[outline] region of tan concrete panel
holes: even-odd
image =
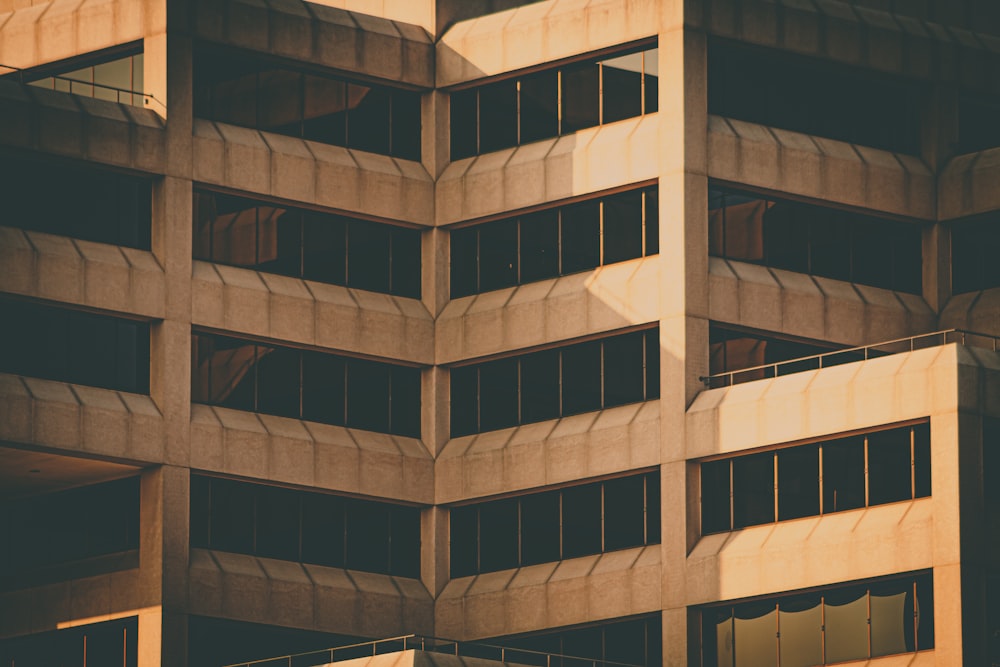
[[[191,429],[191,466],[197,469],[270,481],[426,504],[434,500],[433,459],[418,440],[269,415],[196,404],[192,406]]]
[[[466,640],[533,631],[660,610],[659,588],[660,570],[659,547],[655,545],[542,564],[451,580],[439,597],[435,610],[435,632],[439,635]]]
[[[994,210],[1000,207],[1000,196],[995,185],[1000,175],[1000,147],[980,152],[957,156],[945,165],[938,178],[937,189],[939,201],[938,208],[938,220],[949,220]]]
[[[934,565],[934,518],[937,499],[925,498],[816,517],[780,522],[702,538],[687,559],[688,604],[699,604],[781,592],[928,568]]]
[[[658,176],[658,157],[656,152],[657,114],[650,114],[550,139],[450,163],[438,179],[436,189],[436,224],[443,225],[543,204],[653,179]]]
[[[921,220],[937,220],[935,176],[924,163],[916,158],[824,138],[810,136],[732,119],[709,116],[709,177],[737,184],[744,184]]]
[[[435,502],[441,504],[535,488],[547,485],[650,467],[659,464],[660,427],[658,401],[616,407],[596,412],[453,439],[449,441],[435,462]]]
[[[419,301],[254,271],[247,269],[196,261],[193,266],[192,291],[192,323],[196,326],[220,329],[342,351],[426,364],[433,362],[434,325],[430,315]]]
[[[659,18],[659,3],[648,0],[546,0],[456,23],[447,30],[437,43],[437,86],[443,87],[515,70],[655,36]]]

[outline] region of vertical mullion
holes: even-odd
[[[605,393],[604,389],[605,381],[605,365],[604,356],[605,341],[599,341],[599,372],[600,394],[600,409],[604,410],[605,404]]]
[[[735,499],[734,476],[734,468],[733,461],[731,458],[728,462],[729,466],[729,499],[730,519],[729,530],[733,530],[735,522]]]
[[[389,293],[394,295],[393,274],[394,246],[394,242],[397,232],[397,228],[390,228],[389,241],[387,250],[388,256],[388,277]]]
[[[647,190],[643,189],[640,193],[640,218],[641,228],[640,232],[641,236],[641,257],[646,257],[647,253],[647,240],[646,236],[647,218],[646,212],[647,202]]]
[[[779,493],[778,464],[777,451],[772,455],[773,475],[774,479],[773,488],[773,492],[774,496],[773,501],[773,522],[778,522],[778,503]]]
[[[521,247],[522,235],[521,230],[523,222],[523,218],[519,216],[516,220],[515,225],[516,234],[515,249],[515,273],[516,285],[522,285],[522,280],[521,276],[522,268],[522,245]]]
[[[516,424],[519,425],[523,424],[522,417],[522,400],[523,387],[522,364],[522,360],[519,358],[515,358],[516,370],[516,383],[515,387],[516,397]],[[520,508],[520,501],[518,505]]]
[[[516,511],[517,521],[517,566],[520,567],[523,565],[523,549],[522,518],[522,499],[517,499],[516,503],[517,513]]]
[[[521,145],[521,80],[517,79],[515,82],[515,113],[516,135],[516,145]]]
[[[562,417],[564,413],[563,400],[563,350],[559,349],[557,352],[558,365],[557,363],[558,381],[557,383],[558,387],[558,417]]]
[[[350,363],[349,359],[344,359],[344,367],[342,380],[343,394],[343,411],[344,419],[343,417],[344,426],[348,427],[348,406],[349,402],[348,395],[348,389],[349,371]]]
[[[604,68],[603,63],[597,63],[598,69],[598,126],[604,125],[603,112],[603,99],[604,95],[603,78],[603,72]]]
[[[871,596],[870,587],[866,587],[867,618],[868,648],[868,657],[871,658]]]
[[[604,266],[605,244],[605,202],[603,198],[599,202],[599,266]]]
[[[826,645],[826,606],[825,595],[821,595],[820,599],[821,617],[821,647],[823,664],[826,664],[827,660]]]
[[[394,433],[392,419],[393,393],[393,373],[391,367],[388,371],[388,389],[387,404],[386,408],[387,426],[389,433]]]
[[[389,155],[394,156],[393,147],[393,117],[395,93],[391,91],[389,93],[389,114],[388,127],[386,129],[389,139]]]
[[[557,136],[561,136],[563,133],[563,73],[561,68],[557,72],[556,86],[557,84]]]
[[[910,443],[910,463],[911,499],[915,498],[915,428],[911,426],[909,429]]]
[[[476,384],[475,405],[476,413],[475,417],[476,421],[476,431],[477,433],[481,432],[481,369],[477,367],[476,370]]]
[[[563,207],[557,208],[557,277],[563,275],[562,256],[563,232]]]
[[[479,155],[481,151],[480,146],[481,142],[480,138],[481,132],[481,128],[480,97],[481,91],[476,88],[475,95],[475,108],[474,112],[475,134],[475,154]]]
[[[864,466],[865,488],[865,507],[869,507],[870,483],[869,454],[869,439],[868,435],[864,435],[864,444],[863,448],[864,452]]]
[[[558,491],[558,530],[559,552],[559,559],[563,561],[564,555],[564,532],[563,509],[563,497],[564,495],[562,491]]]
[[[253,358],[253,411],[257,413],[259,402],[259,365],[260,359],[259,352],[260,346],[255,344],[254,343]]]
[[[305,386],[304,385],[304,357],[307,352],[300,350],[298,352],[298,396],[299,400],[298,411],[298,417],[301,419],[303,415],[304,397]]]
[[[606,551],[605,546],[606,511],[605,510],[605,485],[602,481],[600,484],[600,517],[601,539],[600,545],[602,554]]]
[[[251,551],[252,555],[257,555],[257,543],[258,513],[259,493],[259,489],[256,489],[253,494],[253,498],[251,510],[252,516],[252,540]]]
[[[302,552],[303,554],[303,534],[304,530],[303,511],[302,502],[303,504],[303,498],[301,494],[298,494],[297,499],[297,504],[298,508],[297,512],[298,526],[298,558],[299,562],[303,561]]]
[[[824,449],[821,444],[818,449],[819,469],[819,513],[822,517],[824,513],[824,464]]]

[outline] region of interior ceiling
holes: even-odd
[[[0,500],[60,490],[124,477],[135,473],[140,467],[91,459],[66,456],[43,452],[0,446]]]

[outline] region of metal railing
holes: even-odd
[[[48,75],[35,78],[25,78],[27,70],[13,66],[0,64],[0,79],[11,77],[23,85],[30,85],[49,79],[68,83],[69,90],[59,91],[74,94],[82,94],[73,90],[75,84],[84,91],[88,88],[95,88],[109,91],[114,93],[117,102],[136,106],[132,101],[134,97],[139,97],[143,99],[143,106],[149,106],[152,100],[163,106],[155,96],[151,94],[117,87],[94,82],[89,82],[58,75]],[[84,96],[93,97],[98,97],[92,93]],[[126,95],[126,101],[122,101],[122,95]]]
[[[816,370],[858,361],[954,343],[989,349],[995,352],[1000,348],[1000,337],[957,329],[944,330],[861,346],[837,350],[818,354],[699,377],[708,389],[724,387],[760,379],[772,378],[810,370]]]
[[[586,658],[475,642],[463,642],[435,637],[411,634],[407,635],[352,644],[338,647],[231,664],[225,667],[313,667],[351,659],[355,659],[408,650],[416,650],[520,664],[536,667],[642,667],[634,664]]]

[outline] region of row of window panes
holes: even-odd
[[[41,161],[8,155],[0,155],[0,198],[3,202],[4,210],[0,225],[93,241],[148,250],[150,246],[151,216],[151,183],[149,179],[91,167],[59,162]]]
[[[0,371],[15,374],[122,391],[145,394],[149,392],[150,338],[148,324],[29,302],[0,300],[0,321],[8,323],[0,328]]]
[[[192,340],[192,398],[194,402],[412,437],[420,437],[420,370],[412,367],[258,343],[218,335],[196,334]]]
[[[137,654],[138,616],[123,618],[0,640],[0,666],[5,667],[81,667],[97,665],[104,667],[137,667]]]
[[[139,545],[139,477],[133,477],[69,490],[11,500],[0,505],[0,571],[5,577],[12,574],[20,577],[42,568],[137,549]]]
[[[451,234],[451,297],[455,298],[587,270],[603,265],[658,253],[658,191],[656,185],[510,218],[454,230]]]
[[[420,234],[417,230],[271,203],[248,198],[197,190],[194,194],[194,255],[196,259],[251,268],[262,271],[412,298],[419,298],[421,283]]]
[[[659,394],[659,352],[658,329],[650,329],[451,369],[451,437],[499,429],[658,398]]]
[[[656,543],[660,541],[659,472],[645,474],[452,508],[450,513],[451,531],[451,577],[459,577],[566,559]]]
[[[89,97],[117,102],[143,108],[145,101],[143,94],[144,86],[144,58],[142,52],[131,55],[95,63],[78,69],[31,81],[28,85]]]
[[[609,662],[648,667],[653,667],[662,664],[662,622],[660,613],[648,616],[600,623],[573,629],[561,629],[528,635],[487,639],[481,643],[505,647],[505,658],[507,662],[538,667],[595,667],[594,662]],[[500,656],[495,652],[473,656],[486,659],[499,660]],[[466,645],[461,645],[459,650],[462,655],[471,655],[466,649]],[[555,656],[574,656],[566,658]]]
[[[195,53],[194,112],[197,117],[410,160],[420,160],[421,144],[420,93],[396,88],[353,82],[291,69],[253,59],[204,49]]]
[[[930,443],[930,424],[926,423],[891,429],[703,463],[701,467],[702,495],[702,530],[704,534],[738,529],[743,527],[860,508],[929,496],[931,492]]]
[[[777,268],[917,294],[922,292],[922,252],[921,229],[915,225],[819,206],[720,188],[710,188],[709,193],[709,246],[711,255],[735,260],[759,263]]]
[[[191,481],[191,542],[193,547],[248,554],[263,557],[416,578],[420,575],[420,509],[382,502],[361,500],[314,492],[299,491],[230,480],[193,475]]]
[[[1000,264],[997,260],[996,250],[1000,247],[1000,213],[992,212],[969,219],[957,221],[951,224],[952,272],[952,293],[957,294],[992,288],[1000,287]]]
[[[251,623],[189,614],[188,621],[187,660],[184,664],[188,667],[217,667],[259,661],[266,665],[281,661],[266,659],[276,656],[294,656],[290,667],[307,667],[316,662],[317,655],[308,656],[303,654],[320,651],[334,647],[342,647],[368,642],[371,638],[256,623]],[[358,649],[368,649],[366,654],[349,657],[368,657],[372,655],[371,645],[366,645]],[[339,661],[342,653],[350,656],[350,650],[338,649],[335,654]],[[284,666],[289,667],[287,659]]]
[[[453,160],[571,133],[584,129],[657,111],[658,100],[657,49],[653,48],[606,58],[578,62],[451,93],[451,156]]]
[[[928,573],[884,580],[876,582],[841,585],[810,593],[789,595],[703,610],[702,667],[808,667],[905,653],[934,648],[933,591],[932,575]]]
[[[906,154],[918,155],[920,150],[920,110],[923,106],[919,87],[905,79],[863,69],[726,40],[713,38],[708,41],[708,112],[712,114]]]

